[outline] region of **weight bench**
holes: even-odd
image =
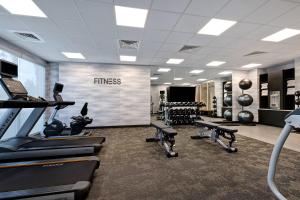
[[[151,125],[152,126],[156,128],[156,132],[153,138],[148,138],[147,137],[146,142],[160,142],[166,153],[167,157],[177,157],[178,155],[178,153],[173,151],[173,148],[175,144],[175,135],[177,135],[177,131],[170,127],[162,123],[163,122],[155,121],[157,122],[152,122]]]
[[[230,153],[235,152],[239,151],[238,150],[237,148],[232,146],[235,141],[236,143],[236,138],[234,133],[237,132],[237,129],[233,129],[219,125],[214,123],[201,121],[198,120],[194,123],[200,127],[200,129],[197,136],[191,136],[191,139],[198,139],[209,138],[212,140],[210,141],[216,142],[220,145],[226,150]],[[220,138],[220,136],[224,138],[225,139],[229,140],[228,145],[225,144]]]

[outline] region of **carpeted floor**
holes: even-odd
[[[155,129],[146,127],[132,128],[118,128],[102,129],[98,130],[99,134],[106,136],[107,140],[100,154],[101,165],[95,175],[94,182],[87,200],[170,200],[175,200],[179,199],[186,200],[197,200],[201,199],[210,200],[237,200],[258,199],[263,200],[270,199],[274,199],[267,186],[266,179],[268,163],[273,146],[253,139],[237,135],[239,152],[231,155],[219,147],[207,140],[191,140],[190,136],[195,134],[197,129],[191,126],[182,126],[180,127],[174,127],[178,132],[176,139],[176,149],[179,153],[179,158],[167,158],[164,153],[163,149],[156,143],[146,143],[144,138],[153,136]],[[280,162],[278,166],[276,182],[277,182],[281,192],[289,199],[300,199],[300,153],[289,150],[284,150],[281,155]]]

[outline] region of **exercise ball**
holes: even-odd
[[[238,103],[242,106],[248,106],[252,104],[253,103],[253,99],[251,95],[247,94],[243,94],[239,96],[238,99]]]
[[[232,91],[232,82],[229,81],[224,84],[224,89],[227,91]]]
[[[254,117],[254,114],[253,116],[252,112],[244,110],[242,112],[241,110],[238,114],[238,119],[240,123],[249,123],[253,121]]]
[[[295,96],[300,96],[300,91],[296,91],[295,94]]]
[[[250,89],[252,85],[252,81],[248,79],[242,79],[239,83],[239,85],[240,89],[245,90],[249,89],[249,87]]]
[[[228,106],[232,106],[232,95],[227,95],[224,99],[224,103]]]
[[[300,104],[300,99],[295,99],[295,103],[298,107]]]
[[[226,120],[231,121],[232,121],[232,111],[228,109],[227,111],[226,109],[223,115]]]

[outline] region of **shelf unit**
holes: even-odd
[[[260,83],[260,87],[259,92],[260,98],[259,105],[260,103],[260,108],[269,108],[269,94],[268,87],[262,89],[262,84],[268,84],[268,74],[261,74],[260,77],[259,81]],[[262,93],[266,92],[267,90],[267,95],[262,95]]]
[[[295,86],[294,82],[295,80],[295,72],[294,68],[289,69],[283,70],[283,95],[282,93],[283,101],[283,109],[287,110],[291,110],[295,109],[295,98],[294,94]],[[289,83],[291,84],[288,84]]]

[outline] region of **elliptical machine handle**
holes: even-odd
[[[268,174],[267,179],[268,185],[270,189],[276,197],[277,199],[282,200],[287,200],[280,192],[276,186],[274,180],[275,175],[276,171],[276,167],[279,156],[284,144],[290,133],[293,127],[290,124],[286,123],[277,140],[275,145],[274,146],[269,163]]]

